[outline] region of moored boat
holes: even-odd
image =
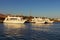
[[[51,20],[47,18],[48,19],[44,19],[45,21],[45,23],[53,23],[55,21],[51,21]]]
[[[7,16],[3,22],[6,23],[23,23],[27,20],[25,20],[21,17],[15,17]]]
[[[39,18],[34,17],[31,21],[33,23],[45,23],[45,21],[41,18],[37,17]]]

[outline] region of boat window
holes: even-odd
[[[17,18],[10,18],[10,20],[17,20]]]

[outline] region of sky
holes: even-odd
[[[37,16],[40,17],[38,16],[45,17],[51,17],[54,18],[54,17],[58,18],[56,17],[60,18],[60,0],[0,0],[0,13],[9,14],[19,14],[28,16],[32,15],[30,16]]]

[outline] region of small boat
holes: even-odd
[[[47,18],[48,19],[44,19],[45,21],[45,23],[53,23],[55,21],[51,21],[51,20]]]
[[[41,18],[37,17],[39,18],[34,17],[31,21],[33,23],[45,23],[45,21]]]
[[[25,23],[26,19],[25,21],[22,17],[15,17],[7,16],[3,22],[6,23]]]

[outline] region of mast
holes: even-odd
[[[30,8],[29,16],[33,16],[31,14],[31,10]]]

